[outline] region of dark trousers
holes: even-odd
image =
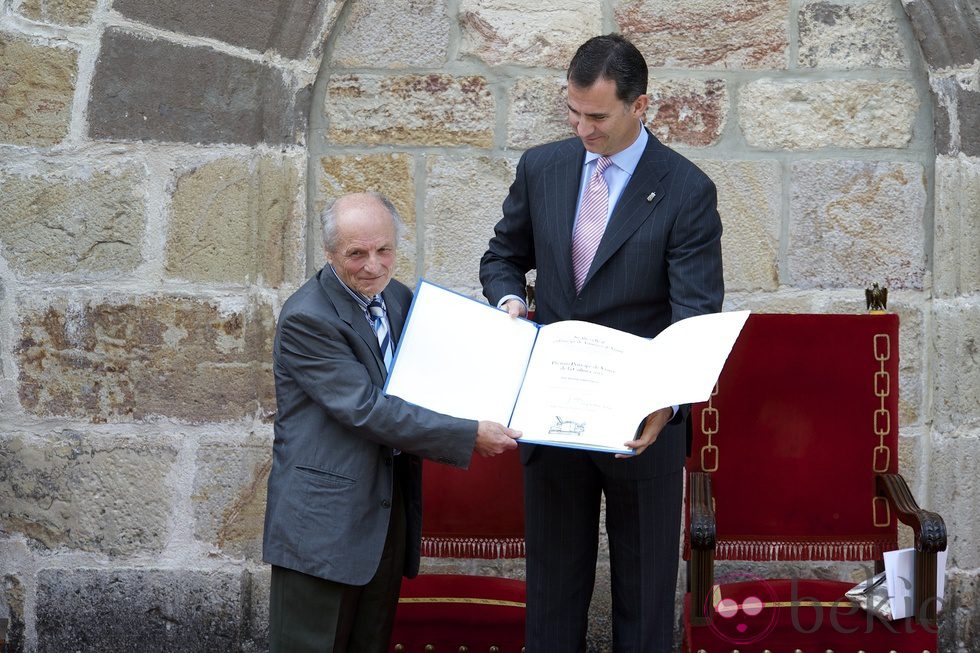
[[[270,601],[270,653],[382,653],[388,650],[404,566],[406,530],[405,511],[400,484],[396,475],[392,504],[392,514],[379,568],[366,586],[346,585],[277,566],[272,566]]]
[[[617,653],[669,653],[672,649],[674,603],[677,573],[683,471],[653,478],[630,478],[628,474],[609,474],[594,463],[592,453],[543,445],[525,467],[525,488],[527,567],[527,653],[581,653],[585,652],[589,607],[595,583],[601,495],[605,494],[612,590],[613,650]],[[629,465],[627,460],[616,464]]]

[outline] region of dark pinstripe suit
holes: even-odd
[[[578,137],[537,147],[524,153],[480,269],[485,296],[494,304],[508,294],[523,296],[526,270],[536,269],[537,320],[542,323],[573,319],[593,322],[650,338],[673,322],[694,315],[719,311],[722,303],[721,227],[714,184],[696,166],[649,135],[646,149],[612,213],[583,288],[576,295],[572,275],[570,249],[585,150]],[[619,461],[613,455],[544,446],[520,445],[525,467],[529,653],[583,651],[597,553],[600,494],[606,493],[606,524],[610,542],[615,651],[670,651],[677,566],[684,442],[683,410],[641,456]],[[650,374],[669,374],[671,370],[651,370]]]

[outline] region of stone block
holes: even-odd
[[[937,300],[933,302],[933,319],[935,334],[933,342],[934,364],[934,377],[933,398],[934,406],[933,425],[942,432],[959,425],[972,424],[980,428],[980,297],[950,300]],[[976,566],[980,566],[980,555],[978,557]]]
[[[448,146],[469,145],[488,148],[493,144],[496,104],[487,79],[481,76],[456,76],[435,73],[431,74],[390,76],[350,74],[333,76],[328,80],[324,110],[328,123],[327,138],[336,145],[369,145],[400,144],[432,146]]]
[[[725,81],[720,79],[699,80],[695,79],[674,79],[670,80],[651,80],[648,89],[650,104],[647,114],[647,127],[662,141],[669,144],[702,147],[716,144],[724,131],[729,105],[729,100]]]
[[[41,22],[75,26],[87,24],[90,20],[98,0],[25,0],[16,8],[20,14],[32,20]]]
[[[560,2],[525,3],[512,0],[461,0],[458,13],[461,36],[460,54],[474,56],[492,66],[512,64],[560,69],[564,70],[579,46],[594,35],[602,33],[602,4],[585,0],[567,0]]]
[[[39,653],[74,651],[88,651],[158,653],[175,651],[239,652],[245,640],[243,577],[241,572],[227,571],[145,569],[81,569],[45,569],[38,574],[36,616]]]
[[[0,435],[0,456],[5,471],[0,475],[0,493],[4,498],[0,519],[3,532],[22,534],[32,542],[47,549],[69,549],[115,556],[161,552],[168,540],[174,492],[168,477],[172,473],[178,454],[175,444],[150,435],[131,438],[86,434],[66,429],[52,435],[38,436],[17,432]]]
[[[413,156],[402,153],[364,155],[321,157],[317,182],[316,212],[321,214],[328,201],[347,193],[373,190],[382,193],[393,203],[405,225],[405,233],[397,252],[395,277],[411,287],[416,284],[417,236],[417,224],[415,202],[416,193]],[[318,217],[315,221],[315,249],[322,260],[322,242],[320,221]]]
[[[226,442],[210,439],[199,444],[191,500],[194,513],[196,538],[210,544],[228,555],[245,558],[254,562],[261,562],[261,550],[266,500],[267,481],[271,465],[272,439],[252,433],[245,443]]]
[[[249,603],[246,607],[249,611],[249,622],[248,635],[251,640],[252,646],[249,650],[253,650],[257,653],[268,651],[269,627],[271,569],[267,564],[259,568],[247,570],[249,594]]]
[[[722,248],[726,291],[753,290],[775,290],[778,286],[778,261],[782,198],[781,165],[774,161],[718,161],[698,160],[697,163],[715,183],[718,191],[718,208],[723,224]]]
[[[798,161],[792,165],[792,180],[786,283],[802,288],[848,287],[868,288],[874,280],[892,289],[922,289],[925,273],[923,220],[926,200],[926,187],[923,170],[919,164],[908,162],[826,161]]]
[[[360,0],[351,5],[344,24],[338,33],[333,47],[330,64],[332,68],[382,68],[393,69],[415,67],[439,67],[447,62],[450,36],[450,20],[445,2],[437,0]]]
[[[575,134],[567,122],[568,111],[566,102],[567,98],[565,77],[518,77],[508,89],[509,107],[507,122],[507,147],[523,150],[537,145],[570,137]]]
[[[5,33],[0,33],[0,143],[25,146],[46,147],[59,143],[68,133],[77,72],[77,51],[67,48],[46,47]]]
[[[935,253],[933,261],[933,276],[934,290],[937,296],[946,297],[980,292],[980,159],[961,156],[955,158],[940,156],[936,158],[935,219]]]
[[[954,156],[961,153],[973,157],[980,157],[980,93],[977,89],[980,85],[980,79],[972,80],[968,74],[965,80],[956,75],[947,77],[933,76],[930,81],[934,117],[936,148],[938,154]]]
[[[976,471],[976,454],[980,447],[980,426],[962,428],[947,434],[934,433],[931,446],[928,501],[919,501],[923,508],[939,512],[947,526],[948,536],[948,567],[974,571],[980,565],[980,550],[976,545],[980,532],[977,520],[977,506],[980,502],[980,483]]]
[[[939,652],[971,653],[975,648],[980,630],[980,612],[976,608],[980,603],[980,578],[975,572],[950,570],[946,577],[945,599],[939,619]]]
[[[750,310],[755,313],[790,313],[794,314],[816,312],[815,307],[818,297],[816,291],[809,292],[785,288],[777,292],[728,292],[726,288],[723,310]]]
[[[739,124],[749,145],[767,149],[810,150],[830,147],[845,148],[907,148],[912,137],[914,121],[919,107],[917,94],[912,85],[903,81],[846,80],[800,81],[776,81],[764,79],[746,84],[741,91],[738,103]]]
[[[952,68],[971,66],[980,58],[980,20],[978,20],[978,9],[975,0],[902,0],[903,7],[909,18],[923,56],[930,69],[934,71]]]
[[[873,0],[861,2],[843,2],[839,0],[807,0],[800,8],[798,22],[800,43],[798,57],[799,66],[804,67],[848,70],[862,68],[885,68],[905,70],[909,68],[909,60],[905,53],[892,3],[885,0]]]
[[[895,293],[896,297],[889,302],[889,309],[898,314],[900,319],[899,396],[899,422],[902,429],[914,424],[921,424],[925,419],[927,411],[924,405],[925,400],[927,372],[925,360],[928,348],[927,329],[920,296],[908,302],[900,293]]]
[[[21,322],[14,353],[20,370],[18,385],[21,406],[31,414],[68,416],[100,422],[142,420],[161,415],[194,423],[229,420],[274,412],[271,345],[274,323],[271,306],[257,300],[227,301],[224,305],[215,301],[175,296],[111,296],[106,298],[53,295],[21,298]]]
[[[320,34],[323,10],[329,13],[332,5],[343,5],[343,0],[329,0],[323,3],[313,0],[266,0],[262,2],[251,2],[247,0],[224,0],[220,2],[198,2],[194,0],[161,0],[154,2],[143,2],[139,0],[113,0],[112,8],[127,17],[153,26],[179,33],[210,38],[259,52],[275,51],[288,58],[303,59]]]
[[[29,590],[25,585],[30,582],[28,576],[29,563],[26,562],[30,555],[25,544],[10,540],[0,541],[0,594],[0,617],[8,620],[6,631],[6,652],[11,653],[21,653],[26,649],[25,636],[26,616],[25,611]]]
[[[682,3],[666,0],[622,0],[615,7],[615,21],[621,32],[639,48],[651,68],[786,69],[789,43],[788,30],[788,3],[783,0],[758,0],[751,2],[732,3],[725,0],[692,0]]]
[[[255,283],[277,288],[284,282],[298,283],[304,276],[304,240],[305,217],[302,210],[302,173],[293,161],[268,156],[256,159],[225,158],[206,163],[183,174],[177,179],[173,193],[171,215],[167,235],[165,272],[168,276],[195,281],[238,284]]]
[[[12,269],[24,276],[105,275],[133,272],[143,261],[141,249],[145,231],[146,198],[144,189],[147,182],[145,171],[137,166],[128,165],[115,169],[91,171],[78,166],[70,173],[47,171],[38,167],[28,176],[0,172],[0,240],[5,258]]]
[[[513,180],[517,162],[502,158],[430,156],[427,162],[425,252],[424,276],[429,280],[474,297],[482,297],[482,288],[479,281],[479,263],[493,234],[493,227],[501,217],[500,204]]]
[[[304,93],[295,94],[281,71],[263,64],[238,58],[207,47],[192,47],[161,40],[151,39],[110,28],[104,34],[92,84],[87,113],[90,137],[101,140],[181,142],[188,143],[289,144],[302,139],[305,128],[305,107],[300,106]]]
[[[919,472],[922,464],[921,445],[923,440],[928,437],[917,430],[913,436],[906,435],[907,432],[899,435],[898,442],[898,473],[903,476],[917,500],[922,499],[917,490],[918,482],[923,475]]]

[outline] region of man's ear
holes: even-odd
[[[638,97],[634,102],[632,107],[634,111],[638,117],[642,117],[646,112],[649,106],[649,95],[643,94]]]

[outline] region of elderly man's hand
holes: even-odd
[[[522,433],[514,430],[492,421],[479,421],[475,449],[481,456],[491,457],[517,447],[516,439],[521,437]]]
[[[649,446],[655,442],[663,428],[673,417],[673,407],[667,407],[658,410],[652,413],[647,417],[639,439],[634,440],[624,443],[626,447],[628,447],[634,450],[634,455],[639,455]],[[630,458],[634,456],[626,454],[616,454],[616,458]]]

